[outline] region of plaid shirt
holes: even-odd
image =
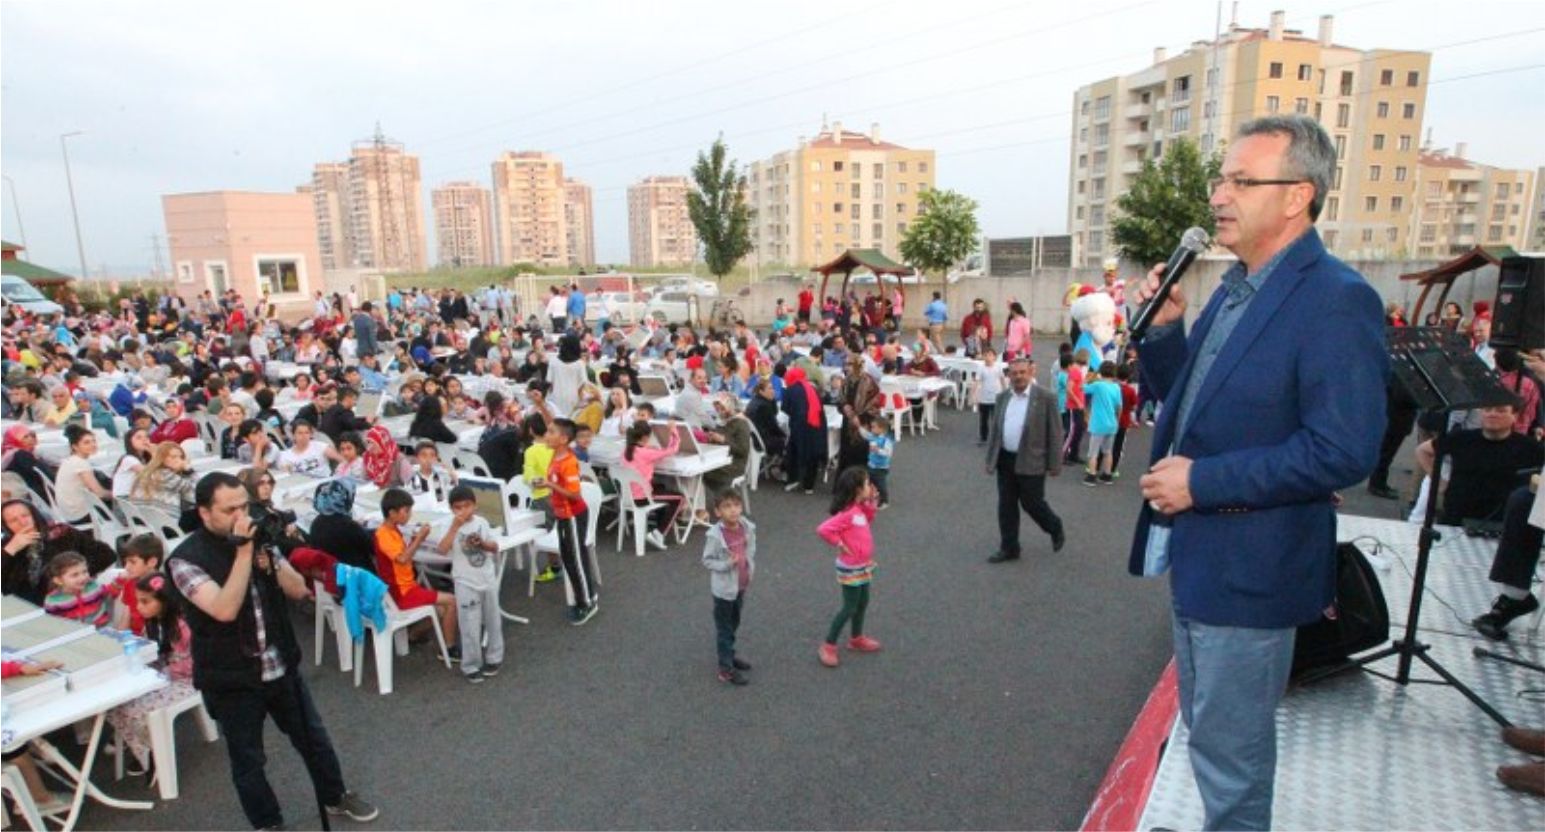
[[[260,657],[262,667],[261,680],[267,682],[281,678],[285,672],[284,662],[277,646],[269,643],[266,631],[265,613],[255,585],[249,582],[248,596],[255,615],[257,643],[261,652]],[[179,591],[188,599],[202,585],[213,580],[204,570],[180,558],[168,560],[168,568]]]

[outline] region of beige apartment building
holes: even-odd
[[[304,193],[268,193],[231,191],[162,195],[163,213],[174,273],[171,289],[190,302],[207,290],[216,297],[228,289],[235,289],[247,302],[266,296],[284,313],[291,308],[309,308],[311,292],[323,285],[316,222],[311,195]]]
[[[1532,252],[1545,252],[1545,167],[1539,167],[1534,174],[1535,187],[1530,206],[1525,209],[1528,213],[1528,221],[1529,229],[1526,234],[1525,248]]]
[[[462,181],[447,183],[432,190],[431,198],[435,219],[437,247],[437,262],[442,266],[485,266],[494,264],[492,238],[491,199],[489,190],[474,182]]]
[[[568,266],[586,267],[595,265],[594,227],[592,189],[589,185],[572,178],[564,178],[564,197],[565,231]]]
[[[348,163],[323,162],[315,166],[311,185],[320,249],[327,252],[325,268],[356,268],[424,271],[428,261],[423,214],[423,196],[418,157],[406,153],[404,145],[387,140],[378,129],[374,139],[353,143]]]
[[[649,176],[630,186],[627,193],[628,207],[630,264],[639,267],[688,266],[697,258],[697,238],[688,207],[688,195],[692,188],[689,178],[680,176]]]
[[[506,151],[492,164],[493,202],[497,263],[505,265],[527,262],[545,266],[565,266],[569,263],[566,200],[562,163],[550,154],[534,151]]]
[[[828,261],[848,248],[877,248],[893,259],[900,259],[899,245],[910,221],[916,216],[918,194],[935,186],[935,151],[912,149],[881,140],[877,123],[868,134],[847,131],[836,121],[809,141],[801,137],[796,147],[751,164],[747,172],[747,200],[752,212],[753,257],[760,267],[779,265],[802,268]]]
[[[1415,235],[1415,257],[1444,259],[1467,252],[1475,246],[1509,246],[1519,250],[1530,249],[1529,227],[1536,200],[1537,171],[1505,169],[1479,163],[1465,158],[1466,144],[1457,143],[1452,154],[1444,149],[1422,148],[1417,168],[1417,210],[1413,213],[1411,233]]]
[[[1245,28],[1231,22],[1220,39],[1198,41],[1173,59],[1157,48],[1152,66],[1136,73],[1110,78],[1079,88],[1074,95],[1067,218],[1077,261],[1090,266],[1115,253],[1110,231],[1118,197],[1125,193],[1147,159],[1160,159],[1167,144],[1184,135],[1206,152],[1221,151],[1232,133],[1242,122],[1264,115],[1298,113],[1314,116],[1334,140],[1340,162],[1318,226],[1328,246],[1342,256],[1360,258],[1401,257],[1411,254],[1411,216],[1415,209],[1416,173],[1429,77],[1430,53],[1382,49],[1365,50],[1334,43],[1332,16],[1321,16],[1314,38],[1288,27],[1284,12],[1273,12],[1267,29]]]

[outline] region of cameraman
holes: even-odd
[[[300,599],[309,595],[303,578],[275,551],[254,551],[255,528],[248,514],[248,491],[235,476],[217,472],[206,475],[196,486],[195,497],[201,526],[174,550],[166,565],[178,589],[188,602],[184,610],[192,635],[193,682],[225,734],[234,782],[245,814],[254,828],[278,828],[284,823],[279,803],[264,773],[263,728],[269,715],[305,761],[320,803],[329,815],[346,815],[356,821],[370,821],[380,814],[376,808],[345,789],[340,764],[298,667],[301,655],[291,624],[287,598]]]

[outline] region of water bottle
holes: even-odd
[[[121,641],[124,657],[125,671],[130,675],[138,674],[142,670],[144,666],[137,658],[137,646],[134,639],[130,638],[126,638]]]

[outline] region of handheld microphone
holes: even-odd
[[[1199,227],[1191,227],[1185,231],[1179,244],[1167,261],[1159,289],[1138,312],[1128,329],[1128,343],[1135,343],[1141,340],[1158,310],[1168,298],[1172,289],[1199,254],[1205,251],[1211,243],[1206,231]]]

